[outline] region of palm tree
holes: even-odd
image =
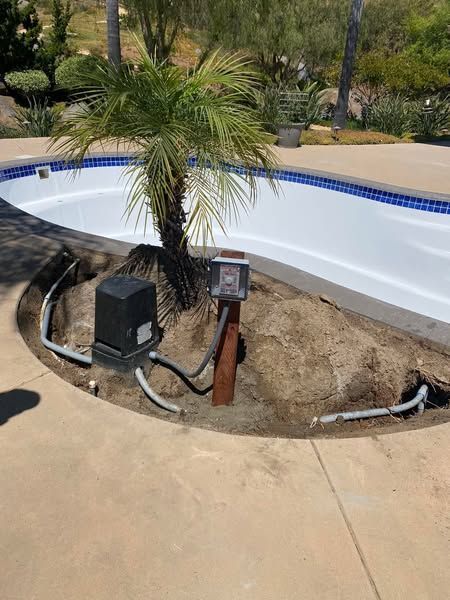
[[[345,48],[337,100],[333,125],[341,128],[345,127],[347,115],[352,76],[360,25],[364,2],[364,0],[351,0],[351,7]]]
[[[276,160],[268,144],[274,137],[265,132],[253,108],[258,81],[246,63],[236,55],[213,54],[202,66],[190,71],[155,60],[142,47],[139,61],[134,69],[124,65],[119,69],[107,64],[98,67],[96,71],[84,75],[83,87],[86,92],[78,112],[71,115],[60,127],[55,136],[58,149],[71,159],[80,161],[96,141],[123,144],[134,151],[134,158],[128,169],[134,181],[127,205],[127,213],[145,221],[151,221],[159,235],[165,252],[176,266],[177,277],[189,287],[190,241],[205,246],[212,238],[213,225],[225,230],[229,219],[237,219],[240,208],[248,209],[256,200],[257,180],[254,170],[257,166],[265,170],[270,184],[276,188],[271,173]]]
[[[118,0],[106,0],[107,22],[107,34],[108,56],[110,63],[116,67],[120,66],[121,58],[120,38],[119,15],[119,4]]]

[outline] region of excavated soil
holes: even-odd
[[[71,261],[70,256],[59,255],[32,284],[19,309],[19,324],[26,342],[39,359],[64,379],[87,392],[89,380],[96,380],[100,398],[134,411],[176,422],[227,432],[265,436],[296,437],[370,435],[432,425],[449,420],[448,399],[450,395],[450,351],[340,308],[331,297],[308,294],[254,271],[249,298],[241,307],[241,340],[233,406],[211,407],[213,363],[192,383],[182,381],[172,371],[160,365],[152,367],[148,381],[156,392],[185,409],[184,415],[167,413],[151,403],[139,389],[122,376],[94,365],[86,368],[60,358],[43,348],[39,340],[39,316],[43,295]],[[93,338],[95,288],[101,280],[115,272],[125,259],[120,257],[72,249],[72,254],[81,258],[78,274],[63,285],[53,317],[52,340],[78,351],[88,351]],[[184,312],[175,323],[166,318],[158,351],[191,369],[198,365],[213,336],[217,321],[216,307],[211,303],[203,313]],[[431,403],[421,418],[413,414],[310,427],[314,417],[329,413],[394,405],[411,399],[420,383],[429,383]],[[155,266],[144,274],[157,283],[159,297],[166,281]]]

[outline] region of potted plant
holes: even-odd
[[[300,115],[305,113],[302,107],[302,99],[304,103],[305,94],[287,91],[279,86],[267,86],[257,97],[257,109],[266,131],[273,134],[279,138],[277,142],[279,146],[292,148],[298,146],[302,130],[305,126],[304,119],[300,119]]]
[[[305,124],[301,117],[302,112],[301,103],[295,95],[289,95],[283,102],[283,96],[282,99],[279,114],[280,116],[280,120],[277,126],[278,132],[278,146],[286,148],[297,148],[300,144],[301,133],[305,127]]]

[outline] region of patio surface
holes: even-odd
[[[2,600],[158,599],[183,600],[352,600],[443,600],[448,598],[450,537],[450,470],[449,465],[450,425],[388,435],[338,440],[298,440],[266,439],[226,435],[172,424],[140,415],[92,397],[58,378],[31,354],[19,334],[16,321],[16,305],[30,279],[59,248],[59,242],[40,236],[20,234],[9,221],[3,229],[0,250],[0,445],[2,459],[0,465],[0,596]],[[415,146],[409,169],[417,182],[420,178],[416,164],[422,148],[427,165],[421,183],[400,181],[402,169],[407,177],[407,154],[388,169],[389,183],[448,193],[448,149]],[[1,142],[0,159],[10,160],[19,155],[45,154],[41,140]],[[333,168],[320,164],[341,148],[324,148],[325,154],[301,154],[306,148],[293,151],[296,160],[309,160],[312,167],[334,172],[345,159],[337,155]],[[353,158],[366,165],[368,179],[381,178],[371,147],[358,147]],[[377,146],[380,166],[398,159],[385,155],[385,148],[410,151],[411,146]],[[434,179],[428,187],[426,182],[432,170]]]

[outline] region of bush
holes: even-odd
[[[56,126],[60,122],[62,111],[62,107],[49,107],[46,99],[42,104],[33,99],[29,107],[18,107],[15,111],[15,118],[16,128],[20,136],[27,137],[47,137],[52,134]]]
[[[428,137],[438,135],[443,130],[450,128],[450,95],[443,98],[436,96],[429,99],[427,106],[422,102],[415,103],[411,123],[411,129],[416,135]]]
[[[277,134],[277,126],[281,119],[280,101],[281,95],[281,90],[279,87],[271,86],[267,86],[263,91],[258,93],[257,98],[257,110],[262,123],[266,131],[273,134]]]
[[[30,71],[11,72],[5,75],[5,82],[10,89],[15,92],[26,97],[43,96],[50,88],[50,82],[48,77],[43,71],[37,70],[28,70]]]
[[[406,97],[398,95],[387,95],[382,97],[377,100],[368,108],[367,117],[367,123],[370,129],[374,129],[380,132],[396,136],[402,136],[410,130],[413,107]]]
[[[300,113],[300,121],[305,123],[305,129],[308,130],[312,124],[318,123],[325,114],[327,102],[324,96],[324,91],[319,90],[318,83],[314,82],[306,86],[303,91],[306,95],[306,102],[302,105]]]
[[[19,131],[15,128],[0,124],[0,139],[5,139],[22,137]]]
[[[389,57],[385,62],[384,75],[385,86],[392,92],[418,96],[427,93],[434,92],[446,87],[450,84],[450,79],[447,72],[439,69],[435,66],[425,62],[417,57],[403,53]]]
[[[77,55],[69,58],[63,61],[57,68],[55,72],[55,83],[58,88],[68,90],[76,89],[82,82],[82,73],[96,68],[99,63],[99,58],[89,55]]]
[[[419,96],[425,93],[431,93],[446,87],[450,84],[450,79],[447,72],[424,60],[405,52],[388,56],[380,51],[374,51],[362,55],[356,63],[353,81],[353,86],[359,97],[362,106],[369,105],[385,92],[414,96]]]

